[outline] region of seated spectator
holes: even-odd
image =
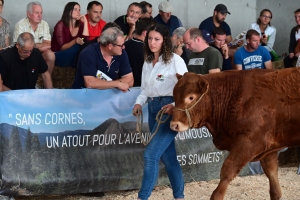
[[[142,9],[139,3],[135,2],[133,2],[128,6],[127,13],[126,15],[123,15],[117,18],[114,22],[118,25],[120,26],[122,31],[125,36],[125,40],[130,39],[133,37],[133,33],[135,29],[136,23],[140,17],[141,15]]]
[[[89,37],[86,39],[91,40],[92,40],[99,37],[102,31],[102,30],[106,23],[105,21],[101,19],[102,16],[103,6],[100,2],[96,1],[90,1],[87,7],[87,13],[85,16],[87,20],[88,29],[88,33]]]
[[[84,35],[88,35],[87,25],[87,21],[84,15],[80,16],[80,5],[76,2],[68,2],[65,7],[60,21],[55,25],[52,38],[51,45],[52,50],[54,51],[56,56],[55,65],[61,67],[74,66],[75,61],[75,57],[78,51],[80,46],[84,43]],[[84,20],[83,24],[80,19]]]
[[[184,61],[186,64],[187,66],[188,62],[187,52],[183,42],[183,36],[186,30],[186,29],[182,27],[179,27],[173,31],[172,38],[171,36],[172,48],[173,52],[180,56]]]
[[[142,11],[141,9],[141,14],[140,18],[142,19],[143,18],[152,18],[152,4],[149,3],[145,1],[141,1],[143,2],[140,2],[140,4]]]
[[[141,86],[142,66],[143,68],[144,60],[144,40],[146,36],[148,28],[157,22],[152,18],[144,18],[139,20],[136,24],[135,34],[131,40],[127,40],[125,43],[125,49],[127,53],[130,65],[132,69],[134,80],[134,85],[132,86],[136,87]]]
[[[76,65],[75,65],[77,69],[77,67],[78,59],[81,52],[81,51],[91,44],[98,43],[100,42],[100,37],[96,38],[92,40],[85,42],[80,47],[75,59],[76,61]],[[121,28],[114,22],[109,22],[107,23],[106,23],[101,32],[102,32],[111,27],[115,27],[119,29]]]
[[[153,18],[157,21],[157,23],[164,25],[168,28],[170,36],[172,36],[173,31],[177,28],[179,27],[183,27],[182,23],[179,18],[173,15],[172,16],[173,9],[172,5],[167,1],[163,1],[158,5],[159,13],[156,17]]]
[[[246,35],[246,39],[247,45],[238,49],[235,54],[234,56],[234,60],[235,68],[238,70],[248,70],[256,68],[265,69],[272,69],[272,66],[271,57],[267,49],[261,46],[260,43],[260,34],[255,30],[251,29],[247,31]]]
[[[117,28],[113,27],[102,32],[99,43],[91,44],[80,53],[78,61],[78,67],[76,73],[75,79],[72,87],[75,89],[85,88],[106,89],[113,88],[117,88],[124,92],[128,91],[129,87],[133,87],[133,77],[131,68],[129,63],[127,54],[124,48],[124,35],[122,31]]]
[[[228,46],[226,42],[226,34],[224,30],[220,27],[218,27],[214,29],[211,36],[212,36],[212,41],[209,45],[217,49],[222,54],[223,58],[223,60],[222,71],[227,70],[231,70],[232,68],[231,60],[229,58],[229,51]]]
[[[210,45],[213,41],[211,34],[207,31],[205,30],[201,30],[202,36],[204,40],[205,40],[208,45]]]
[[[0,16],[0,50],[1,50],[6,47],[9,46],[9,39],[10,29],[10,25],[5,19]],[[0,0],[0,13],[1,15],[4,5],[4,0]]]
[[[295,65],[293,62],[297,61],[298,57],[300,56],[300,52],[297,52],[296,49],[298,43],[300,43],[300,8],[295,11],[294,12],[296,24],[296,26],[292,28],[291,32],[290,33],[289,51],[289,55],[284,58],[284,64],[285,68],[295,67]]]
[[[217,49],[214,48],[209,46],[203,37],[201,32],[199,29],[195,28],[190,28],[184,33],[183,38],[184,43],[187,49],[191,50],[193,52],[189,55],[188,59],[189,59],[187,68],[189,72],[193,72],[197,74],[203,74],[216,73],[221,71],[222,67],[222,57],[220,53]]]
[[[27,11],[27,17],[20,20],[15,26],[13,41],[14,43],[17,42],[17,39],[21,33],[26,32],[27,32],[31,33],[34,37],[36,49],[37,47],[42,53],[42,55],[46,62],[48,66],[48,70],[51,75],[54,67],[55,58],[55,54],[51,51],[51,39],[50,30],[48,24],[48,23],[43,20],[42,19],[43,15],[43,11],[42,6],[40,2],[35,1],[33,2],[28,3],[26,11]]]
[[[270,52],[272,59],[272,61],[274,61],[274,57],[272,53],[271,55],[272,50],[275,53],[273,49],[274,44],[276,35],[276,28],[273,26],[271,26],[272,12],[268,9],[263,9],[260,13],[260,17],[258,18],[256,23],[251,24],[249,27],[249,29],[253,29],[257,31],[260,35],[261,36],[261,40],[260,41],[262,46],[263,46]]]
[[[53,88],[51,77],[50,73],[47,71],[48,67],[39,50],[35,48],[34,38],[32,34],[27,32],[25,32],[20,34],[14,47],[7,49],[0,53],[0,72],[3,83],[3,88],[6,92],[6,90],[31,89],[35,89],[36,84],[39,74],[42,74],[43,81],[44,83],[44,87],[49,89]]]

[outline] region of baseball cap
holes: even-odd
[[[223,14],[227,13],[230,14],[231,14],[227,9],[227,7],[223,4],[220,4],[216,5],[216,6],[214,10],[214,11],[221,12]]]
[[[167,1],[163,1],[158,5],[158,9],[163,12],[169,13],[173,11],[173,8],[171,4]]]
[[[209,43],[213,42],[213,38],[212,40],[211,35],[207,30],[201,30],[202,36],[204,40],[208,43]]]

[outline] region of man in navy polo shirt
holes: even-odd
[[[232,38],[231,34],[231,30],[229,26],[225,21],[227,14],[231,14],[230,13],[227,9],[227,7],[223,4],[219,4],[215,7],[214,11],[213,16],[209,17],[200,23],[199,28],[199,30],[205,30],[212,34],[212,31],[217,27],[221,27],[226,33],[226,43],[227,43],[231,42]]]
[[[128,91],[129,88],[133,86],[133,77],[127,54],[124,48],[124,35],[122,31],[115,27],[111,27],[106,30],[101,34],[99,43],[92,44],[85,48],[81,53],[79,57],[78,62],[77,70],[74,82],[72,87],[75,89],[85,88],[106,89],[113,88],[117,88],[124,92]]]

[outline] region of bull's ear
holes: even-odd
[[[177,73],[176,72],[176,76],[179,81],[182,77],[182,75],[181,75]]]
[[[207,90],[209,83],[203,76],[199,76],[199,79],[198,84],[200,89],[201,87],[201,89],[203,93]]]

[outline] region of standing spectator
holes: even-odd
[[[156,116],[161,109],[165,109],[165,113],[163,116],[162,120],[166,120],[167,114],[172,114],[174,101],[173,98],[173,88],[177,82],[176,73],[183,74],[187,71],[184,61],[176,54],[172,53],[172,45],[168,29],[164,26],[160,24],[156,24],[149,28],[145,40],[146,41],[144,58],[145,58],[142,75],[142,80],[141,93],[137,98],[133,110],[133,114],[137,116],[139,110],[141,110],[143,105],[148,101],[148,122],[150,131],[153,133],[157,127]],[[184,181],[180,165],[177,159],[175,145],[175,137],[177,132],[171,130],[170,127],[171,115],[165,123],[161,124],[157,132],[145,149],[144,154],[144,171],[141,189],[138,194],[138,198],[142,200],[149,198],[158,178],[159,168],[159,161],[161,159],[165,166],[171,185],[173,191],[173,195],[176,200],[183,199],[184,197]]]
[[[212,31],[217,27],[221,27],[226,33],[226,43],[228,43],[232,41],[232,39],[231,30],[229,26],[225,21],[227,14],[231,14],[230,13],[227,9],[227,7],[223,4],[217,4],[214,10],[213,16],[209,17],[200,23],[199,28],[199,30],[205,30],[212,34]]]
[[[136,87],[141,86],[142,66],[143,68],[144,60],[144,40],[147,33],[148,28],[152,25],[156,23],[156,21],[152,18],[144,18],[139,20],[136,24],[136,28],[134,37],[130,40],[125,41],[125,49],[127,53],[130,64],[130,65],[132,69],[134,80],[134,85],[132,86]]]
[[[213,41],[209,45],[215,48],[222,54],[223,58],[222,71],[227,70],[231,70],[232,68],[231,60],[229,58],[229,51],[228,46],[226,42],[226,34],[224,30],[220,27],[218,27],[214,29],[211,36],[212,36]]]
[[[122,31],[117,28],[113,27],[102,32],[99,43],[92,44],[87,47],[80,53],[78,61],[78,65],[74,82],[72,87],[75,89],[88,88],[102,89],[117,88],[124,92],[127,92],[129,88],[133,86],[133,77],[131,68],[129,63],[127,54],[124,48],[124,36]]]
[[[152,18],[152,4],[149,3],[145,1],[141,1],[143,2],[140,2],[141,9],[142,9],[140,18]]]
[[[172,38],[171,36],[172,48],[173,52],[180,56],[184,60],[187,65],[188,63],[188,61],[187,52],[183,42],[183,36],[186,30],[186,29],[182,27],[179,27],[173,31]]]
[[[42,55],[46,62],[48,66],[48,70],[51,75],[54,67],[55,58],[55,54],[51,51],[51,39],[50,30],[48,24],[48,23],[43,20],[42,19],[43,15],[43,11],[41,3],[36,1],[32,1],[34,2],[30,2],[27,6],[27,17],[23,19],[20,20],[15,26],[13,41],[13,42],[17,42],[17,39],[21,33],[26,32],[30,32],[34,37],[36,48],[38,48],[42,53]]]
[[[92,1],[88,3],[87,9],[87,13],[85,16],[88,22],[87,24],[88,26],[88,36],[89,34],[88,40],[92,40],[99,37],[102,31],[102,30],[106,23],[102,18],[103,5],[100,2],[96,1]]]
[[[56,66],[65,67],[70,66],[74,66],[75,61],[75,57],[78,51],[80,46],[84,43],[84,35],[88,35],[87,25],[87,21],[84,15],[80,16],[80,5],[76,2],[68,2],[65,6],[62,16],[59,22],[55,25],[53,33],[52,42],[51,40],[52,49],[55,53],[56,58],[55,63]],[[85,22],[83,24],[80,19],[81,19]]]
[[[284,64],[285,68],[294,67],[293,62],[297,61],[298,57],[300,56],[300,52],[295,52],[297,44],[298,43],[300,43],[300,8],[295,11],[294,10],[295,20],[297,25],[294,27],[292,29],[290,33],[289,51],[289,55],[284,58]]]
[[[260,35],[261,39],[260,41],[262,46],[264,46],[270,53],[273,61],[275,59],[273,58],[271,53],[273,50],[273,46],[275,41],[276,33],[276,28],[273,26],[271,26],[272,12],[268,9],[263,9],[260,13],[260,17],[258,18],[256,23],[251,24],[249,27],[249,29],[253,29],[257,31]]]
[[[1,77],[3,81],[3,89],[6,90],[31,89],[35,89],[36,84],[39,74],[43,75],[42,76],[45,88],[52,89],[53,87],[50,73],[47,71],[48,67],[39,50],[35,49],[34,38],[32,34],[27,32],[23,32],[25,33],[21,33],[17,39],[17,43],[12,48],[8,48],[0,54],[0,71]]]
[[[192,51],[188,58],[189,60],[188,65],[187,67],[189,72],[193,72],[197,74],[206,74],[220,72],[222,68],[222,62],[223,60],[221,55],[219,51],[216,49],[208,45],[205,39],[204,39],[200,30],[196,28],[189,28],[185,33],[183,37],[184,45],[185,43],[186,48]]]
[[[133,2],[128,6],[127,13],[126,15],[123,15],[117,18],[114,22],[120,26],[125,36],[125,40],[130,39],[132,38],[134,30],[135,30],[136,23],[140,17],[141,15],[142,9],[139,3],[135,2]]]
[[[157,22],[158,23],[166,26],[169,30],[169,31],[170,37],[176,28],[181,27],[183,26],[180,20],[180,19],[173,15],[172,16],[173,9],[172,5],[167,1],[163,1],[159,4],[158,8],[159,10],[159,14],[154,18]]]
[[[10,29],[10,25],[5,19],[0,16],[0,50],[1,50],[6,47],[9,46],[9,39]],[[0,14],[2,13],[4,5],[4,0],[0,0]]]
[[[234,60],[235,68],[238,70],[248,70],[256,68],[265,69],[272,69],[272,66],[271,57],[267,49],[261,46],[260,43],[260,34],[255,30],[251,29],[247,31],[246,35],[246,39],[247,45],[244,46],[237,50],[234,56]]]

